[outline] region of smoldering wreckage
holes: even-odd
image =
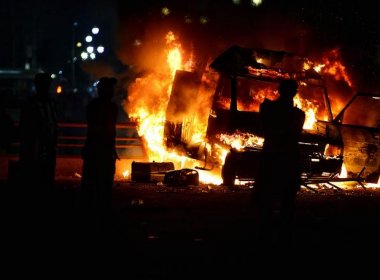
[[[299,143],[302,154],[302,174],[303,186],[311,189],[309,185],[323,183],[339,188],[334,182],[355,181],[365,189],[364,183],[378,183],[380,168],[380,94],[372,93],[357,93],[353,97],[339,113],[333,112],[327,87],[322,76],[318,71],[320,66],[311,62],[308,58],[297,56],[288,52],[263,49],[251,49],[233,46],[218,56],[209,66],[209,70],[201,73],[195,71],[177,70],[174,77],[169,100],[167,104],[164,131],[164,144],[167,149],[180,151],[187,157],[197,160],[198,165],[191,168],[176,168],[172,162],[133,162],[131,168],[131,180],[135,182],[163,181],[164,184],[179,186],[198,185],[200,181],[198,171],[218,172],[224,186],[234,186],[238,184],[255,182],[263,140],[258,118],[259,105],[266,98],[273,100],[278,96],[277,89],[281,80],[288,78],[296,79],[300,85],[295,104],[306,112],[306,119],[302,135],[302,139]],[[207,88],[209,99],[207,106],[208,116],[198,117],[194,111],[194,103],[187,100],[195,100],[205,92],[204,81],[210,81],[213,86]],[[199,120],[203,118],[205,134],[200,141],[194,141]],[[347,173],[342,176],[343,170]]]

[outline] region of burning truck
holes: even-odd
[[[187,150],[189,156],[202,160],[204,163],[201,169],[211,169],[215,166],[222,166],[221,173],[224,185],[233,185],[239,181],[254,181],[258,169],[259,157],[263,142],[258,116],[259,105],[267,98],[272,100],[278,97],[277,87],[282,79],[293,78],[299,82],[299,91],[295,101],[296,105],[305,111],[306,119],[302,135],[302,139],[299,143],[302,154],[303,177],[308,178],[332,178],[341,172],[343,161],[343,142],[338,123],[333,121],[333,116],[326,87],[322,78],[311,66],[307,67],[309,61],[305,58],[286,52],[258,49],[250,49],[233,46],[216,58],[210,65],[210,71],[205,75],[212,75],[217,80],[214,92],[211,96],[211,105],[208,118],[205,141],[196,145],[191,143],[192,130],[191,123],[183,115],[192,104],[183,100],[189,100],[188,95],[193,96],[195,101],[201,84],[202,76],[194,72],[177,71],[167,109],[165,129],[165,136],[167,147],[180,146]]]
[[[289,52],[260,49],[251,49],[233,46],[205,65],[197,65],[192,54],[186,57],[178,38],[170,31],[165,36],[165,47],[159,60],[144,52],[144,56],[156,61],[158,66],[135,80],[128,88],[128,101],[125,108],[131,119],[136,120],[138,133],[144,140],[149,162],[174,162],[174,169],[197,168],[201,183],[233,185],[240,182],[255,181],[259,155],[264,141],[258,118],[259,107],[265,98],[276,99],[279,82],[287,78],[295,78],[299,83],[299,90],[294,103],[306,113],[306,119],[300,144],[303,163],[303,177],[305,185],[314,183],[338,181],[338,175],[348,172],[342,180],[371,177],[378,181],[380,143],[376,140],[379,135],[378,120],[374,127],[350,125],[344,119],[355,118],[357,109],[346,108],[339,114],[346,102],[342,102],[343,91],[338,94],[329,86],[330,92],[328,96],[326,80],[346,84],[351,94],[352,83],[341,62],[339,51],[335,49],[327,53],[318,64]],[[371,113],[360,109],[360,112],[376,118],[379,111],[377,106],[371,106],[376,110]],[[370,169],[363,169],[370,165]]]

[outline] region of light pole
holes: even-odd
[[[97,57],[102,55],[105,51],[105,47],[101,44],[98,43],[100,30],[97,26],[95,26],[91,28],[91,33],[86,33],[88,34],[82,38],[84,39],[83,43],[81,42],[77,42],[76,45],[80,54],[78,52],[78,58],[79,60],[79,55],[82,62],[89,63],[92,61],[96,60]],[[91,75],[90,73],[90,83],[92,86],[93,77],[92,73]],[[73,65],[75,62],[74,60]]]
[[[78,26],[78,22],[74,21],[76,22],[73,22],[72,31],[72,35],[71,54],[71,79],[73,92],[77,91],[76,90],[76,79],[75,68],[76,58],[75,54],[76,40],[76,27]]]

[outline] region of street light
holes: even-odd
[[[97,52],[99,53],[103,53],[104,51],[104,47],[101,45],[97,47]]]
[[[89,43],[92,42],[93,38],[91,35],[87,35],[85,38],[85,41]]]
[[[82,52],[81,55],[82,60],[84,60],[88,59],[89,56],[87,52]]]
[[[99,33],[99,28],[95,26],[95,27],[92,28],[92,33],[95,35]]]

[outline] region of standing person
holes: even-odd
[[[115,86],[117,81],[115,78],[103,77],[97,83],[98,97],[94,99],[88,104],[86,109],[87,127],[87,138],[82,152],[83,164],[81,188],[82,209],[88,214],[87,218],[89,218],[99,226],[104,226],[104,223],[108,221],[112,206],[112,191],[115,169],[115,161],[118,157],[115,146],[116,128],[118,109],[117,105],[111,101],[114,94]]]
[[[300,190],[301,182],[301,171],[300,154],[298,142],[300,138],[305,118],[305,113],[300,109],[293,105],[293,99],[297,92],[298,88],[297,80],[287,79],[281,82],[279,86],[279,97],[276,101],[271,101],[267,99],[260,105],[260,117],[264,138],[264,142],[260,167],[254,193],[258,212],[259,232],[259,240],[263,246],[289,246],[291,239],[292,223],[294,215],[296,200],[296,194]]]
[[[23,187],[31,190],[33,186],[33,192],[42,192],[47,194],[53,191],[55,178],[56,155],[57,133],[57,127],[56,108],[54,100],[50,97],[50,88],[52,80],[48,73],[39,73],[35,75],[34,81],[36,93],[27,101],[21,112],[19,128],[20,130],[20,159],[21,175]]]

